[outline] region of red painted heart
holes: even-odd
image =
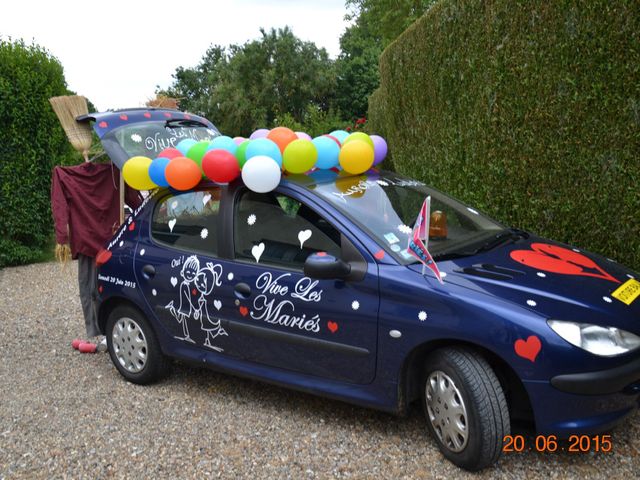
[[[588,276],[608,280],[617,283],[621,282],[605,271],[593,261],[584,255],[565,248],[549,244],[537,243],[533,243],[530,250],[518,250],[512,251],[510,255],[512,259],[529,267],[553,273],[571,275]],[[591,271],[586,271],[585,269],[595,270],[596,272]]]
[[[189,114],[185,114],[182,116],[186,119],[191,119],[191,116]]]
[[[167,112],[165,112],[164,115],[165,117],[170,118],[171,118],[171,114]]]
[[[240,306],[239,309],[240,314],[244,317],[248,314],[248,308],[244,306]]]
[[[103,121],[98,124],[98,126],[101,128],[107,128],[108,125],[107,122]]]
[[[317,256],[323,257],[327,256],[327,252],[321,251],[322,252],[317,252]]]
[[[191,292],[194,297],[197,293],[197,291],[194,287]]]
[[[151,114],[148,112],[146,112],[142,115],[146,118],[151,118]]]
[[[101,284],[98,288],[99,293],[102,293],[103,291],[103,287]]]
[[[377,260],[381,260],[385,257],[385,253],[383,249],[380,250],[374,254],[374,256]]]
[[[535,359],[541,350],[542,345],[540,340],[537,336],[533,335],[528,337],[526,341],[521,339],[519,339],[515,342],[514,347],[516,354],[535,363]]]
[[[125,114],[121,114],[119,118],[124,121],[127,121],[128,120],[128,116]]]
[[[128,226],[129,231],[133,231],[135,228],[135,222],[132,222],[129,226],[129,228]]]
[[[112,252],[108,250],[102,250],[97,254],[96,259],[96,265],[102,265],[108,262],[112,256]]]
[[[328,321],[327,323],[327,327],[331,332],[333,334],[337,331],[339,327],[337,323],[332,321]]]

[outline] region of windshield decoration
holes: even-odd
[[[428,243],[428,238],[430,211],[430,205],[431,197],[427,196],[420,210],[414,226],[412,236],[409,240],[409,243],[407,251],[418,259],[423,265],[422,273],[424,276],[425,270],[425,266],[432,270],[439,282],[443,285],[443,281],[439,270],[431,255],[428,251],[426,244],[424,242]]]
[[[535,269],[553,273],[568,275],[588,276],[602,279],[618,283],[622,283],[604,270],[587,256],[565,248],[549,244],[537,243],[533,243],[530,250],[515,250],[510,253],[510,257],[517,262]]]

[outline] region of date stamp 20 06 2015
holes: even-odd
[[[526,451],[534,451],[542,453],[567,452],[568,453],[585,453],[596,452],[609,453],[613,451],[613,446],[611,435],[572,435],[567,439],[560,439],[555,435],[538,435],[534,438],[528,438],[522,435],[506,435],[503,440],[503,452],[512,453],[520,453]]]

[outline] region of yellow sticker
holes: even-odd
[[[640,294],[640,282],[634,279],[630,279],[612,293],[611,295],[615,298],[619,300],[629,306]]]

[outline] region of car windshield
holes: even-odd
[[[329,180],[330,172],[324,172],[327,178],[307,187],[316,194],[327,200],[380,244],[402,264],[408,264],[417,262],[416,258],[407,252],[407,245],[420,209],[426,197],[431,195],[431,221],[428,248],[434,257],[463,255],[480,247],[499,233],[505,231],[505,227],[477,211],[430,187],[419,181],[407,178],[388,172],[340,177]]]
[[[218,131],[196,122],[185,120],[181,121],[159,122],[155,121],[134,123],[114,130],[105,136],[113,138],[126,153],[129,158],[135,156],[143,156],[154,158],[164,149],[174,147],[183,139],[192,139],[198,141],[209,141],[221,134]]]

